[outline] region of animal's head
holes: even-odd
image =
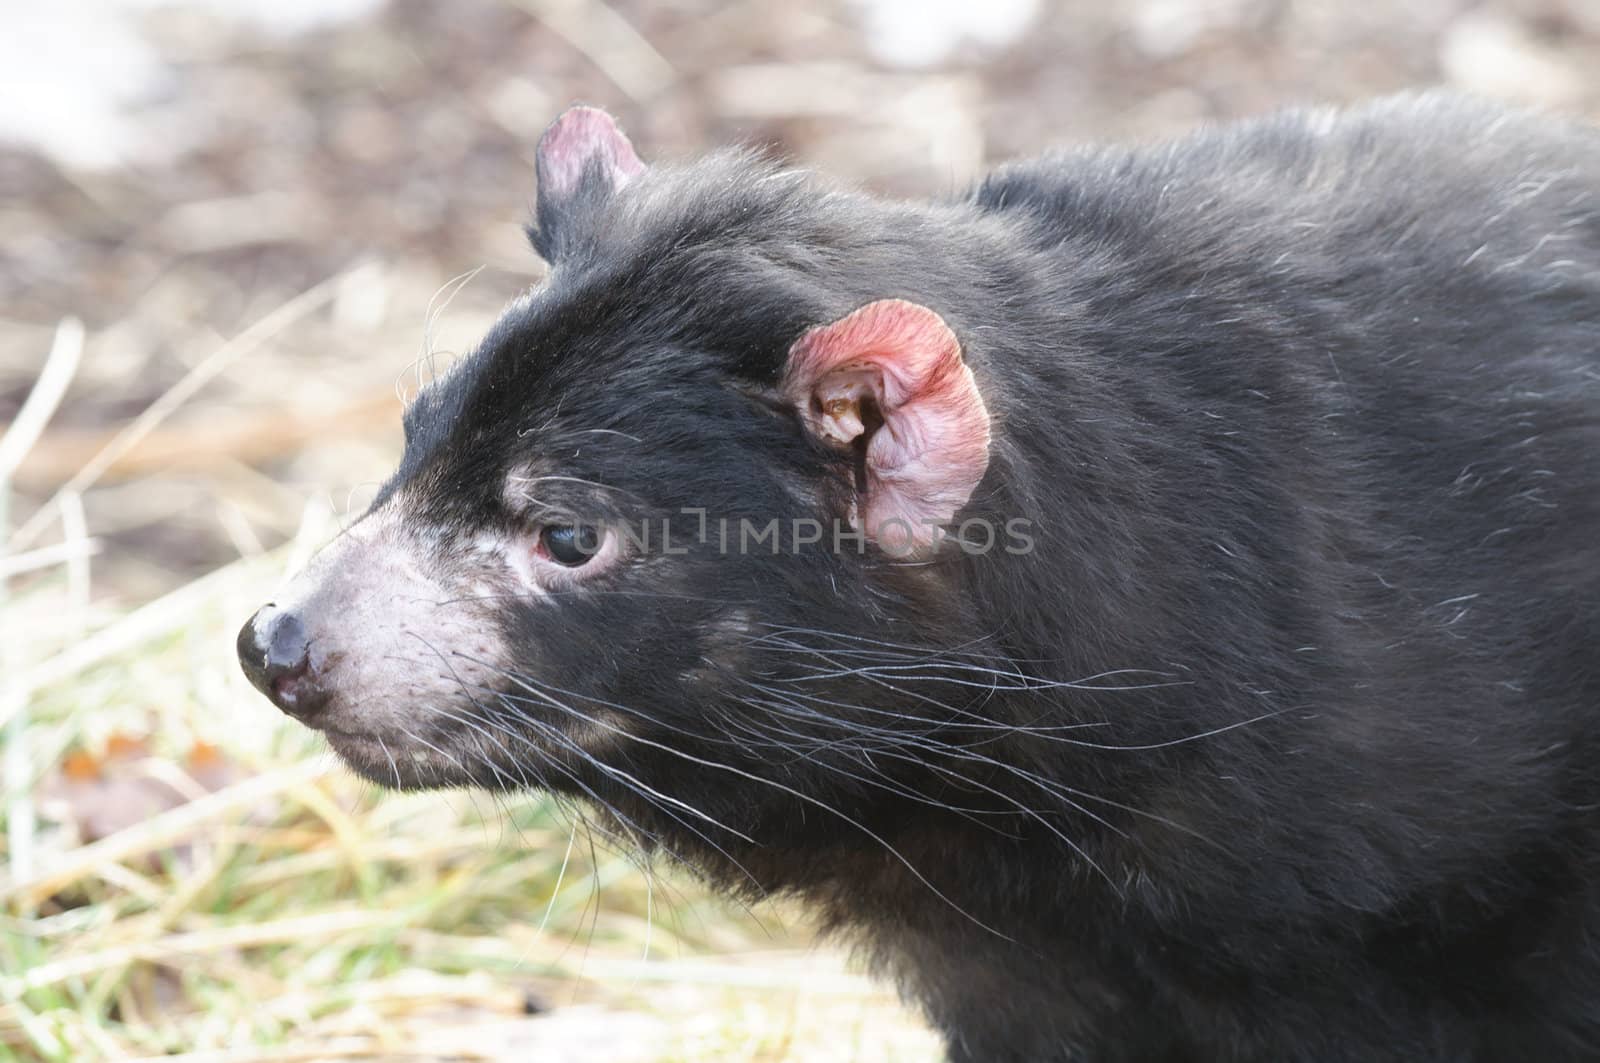
[[[975,564],[1001,565],[1028,542],[988,501],[993,405],[970,361],[956,303],[941,304],[941,263],[925,259],[937,213],[875,202],[736,153],[678,167],[647,168],[607,114],[574,108],[539,143],[536,248],[552,266],[547,281],[514,303],[476,348],[405,410],[405,456],[368,510],[243,627],[237,645],[246,674],[277,706],[325,735],[349,766],[376,782],[397,786],[541,786],[621,804],[631,794],[695,825],[683,802],[743,821],[746,806],[814,785],[888,788],[921,734],[963,726],[987,686],[974,653],[955,645],[976,628],[963,589]],[[881,778],[853,781],[871,750],[882,750]],[[950,681],[906,692],[931,668]],[[754,775],[781,785],[750,789]],[[952,654],[928,661],[932,644]]]

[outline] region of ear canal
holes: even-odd
[[[536,249],[547,259],[554,258],[571,231],[579,207],[596,207],[647,170],[629,141],[609,114],[596,108],[579,106],[568,109],[542,133],[536,153],[537,189],[536,228],[531,233]]]
[[[937,313],[916,303],[893,299],[873,302],[836,321],[807,331],[791,348],[781,387],[786,398],[795,405],[812,434],[831,446],[856,450],[859,464],[857,519],[866,536],[887,549],[918,552],[936,543],[938,526],[948,523],[969,500],[989,466],[990,416],[956,337]]]

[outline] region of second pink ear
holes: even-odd
[[[644,172],[645,167],[628,139],[608,113],[593,107],[575,106],[563,113],[541,136],[536,154],[541,199],[561,200],[570,197],[577,189],[590,166],[598,166],[614,191]]]
[[[969,500],[988,468],[990,437],[990,416],[955,335],[935,311],[910,301],[891,299],[870,303],[838,320],[807,331],[790,349],[782,386],[785,397],[799,409],[810,432],[828,444],[842,448],[864,447],[865,483],[857,504],[857,520],[867,537],[896,552],[901,545],[914,552],[935,542],[938,526],[948,523]]]

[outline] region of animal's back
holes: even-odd
[[[1496,684],[1513,694],[1551,678],[1584,682],[1596,717],[1596,675],[1582,663],[1600,654],[1600,133],[1445,95],[1392,98],[1353,112],[1299,111],[1198,133],[1170,145],[1054,156],[1002,170],[977,192],[976,203],[1005,217],[1026,212],[1025,229],[1063,277],[1058,295],[1103,350],[1148,389],[1149,413],[1178,444],[1227,454],[1212,482],[1220,553],[1240,531],[1236,475],[1256,475],[1277,513],[1298,513],[1298,533],[1328,574],[1349,621],[1390,654],[1415,639],[1465,664],[1482,660]]]
[[[1127,472],[1151,479],[1142,535],[1161,521],[1175,540],[1167,567],[1145,576],[1173,659],[1198,662],[1198,697],[1231,707],[1203,722],[1221,725],[1246,713],[1228,692],[1257,687],[1263,707],[1298,715],[1291,742],[1268,726],[1172,784],[1167,802],[1260,863],[1255,887],[1202,857],[1187,856],[1193,922],[1162,925],[1157,935],[1235,937],[1243,970],[1282,944],[1325,952],[1326,968],[1276,974],[1321,1005],[1333,1040],[1320,1044],[1304,1027],[1286,1040],[1253,1041],[1268,1000],[1184,983],[1238,971],[1226,950],[1153,963],[1151,1000],[1212,1031],[1211,1051],[1255,1059],[1299,1049],[1307,1059],[1361,1057],[1357,1027],[1404,1055],[1501,1057],[1534,1049],[1572,1059],[1600,1050],[1600,965],[1579,943],[1599,930],[1600,682],[1600,136],[1587,129],[1449,98],[1411,96],[1348,112],[1296,112],[1197,134],[1168,146],[1064,154],[1005,168],[977,191],[975,202],[1028,236],[1069,339],[1127,405],[1125,432],[1144,439]],[[1437,1009],[1425,1037],[1384,1026],[1385,1007]],[[1238,772],[1221,785],[1204,772]]]

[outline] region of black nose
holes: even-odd
[[[283,711],[302,720],[310,720],[329,700],[310,658],[310,644],[299,616],[269,604],[257,612],[240,630],[236,646],[242,668],[249,681]]]

